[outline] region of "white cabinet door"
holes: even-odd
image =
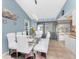
[[[76,40],[72,38],[68,37],[67,38],[65,41],[65,47],[69,49],[69,50],[75,54],[76,54]]]
[[[76,23],[76,10],[73,10],[72,15],[72,25],[74,25],[75,27]]]

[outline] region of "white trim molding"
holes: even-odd
[[[9,51],[8,51],[4,53],[3,52],[2,57],[4,57],[4,56],[9,54]]]

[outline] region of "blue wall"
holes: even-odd
[[[72,11],[75,9],[76,9],[76,0],[67,0],[67,1],[59,14],[57,18],[60,18],[62,15],[62,10],[64,10],[64,14]]]
[[[64,9],[65,13],[71,11],[76,8],[76,0],[67,0],[67,1],[63,9]]]
[[[31,22],[31,27],[35,28],[36,31],[37,28],[37,22],[33,20]]]
[[[8,51],[8,47],[7,36],[6,38],[7,33],[12,32],[16,32],[25,30],[24,29],[24,19],[29,20],[31,19],[25,14],[25,13],[18,5],[14,0],[2,0],[2,8],[6,8],[14,12],[18,17],[16,23],[16,25],[14,21],[4,18],[1,19],[3,20],[7,20],[7,23],[6,24],[2,24],[2,53],[7,52]]]

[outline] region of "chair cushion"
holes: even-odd
[[[41,38],[46,38],[46,34],[44,33],[43,33]]]
[[[57,34],[54,32],[49,33],[51,34],[50,39],[54,39],[57,40]]]

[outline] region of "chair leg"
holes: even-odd
[[[13,49],[9,49],[9,54],[11,57],[12,50]]]
[[[11,55],[10,52],[10,48],[9,51],[9,55]]]
[[[28,58],[27,57],[27,54],[26,53],[24,59]]]
[[[18,53],[16,49],[16,58],[18,59]]]
[[[36,57],[35,52],[34,55],[33,59],[37,58]]]
[[[27,59],[29,55],[30,54],[25,54],[25,58],[23,59]]]

